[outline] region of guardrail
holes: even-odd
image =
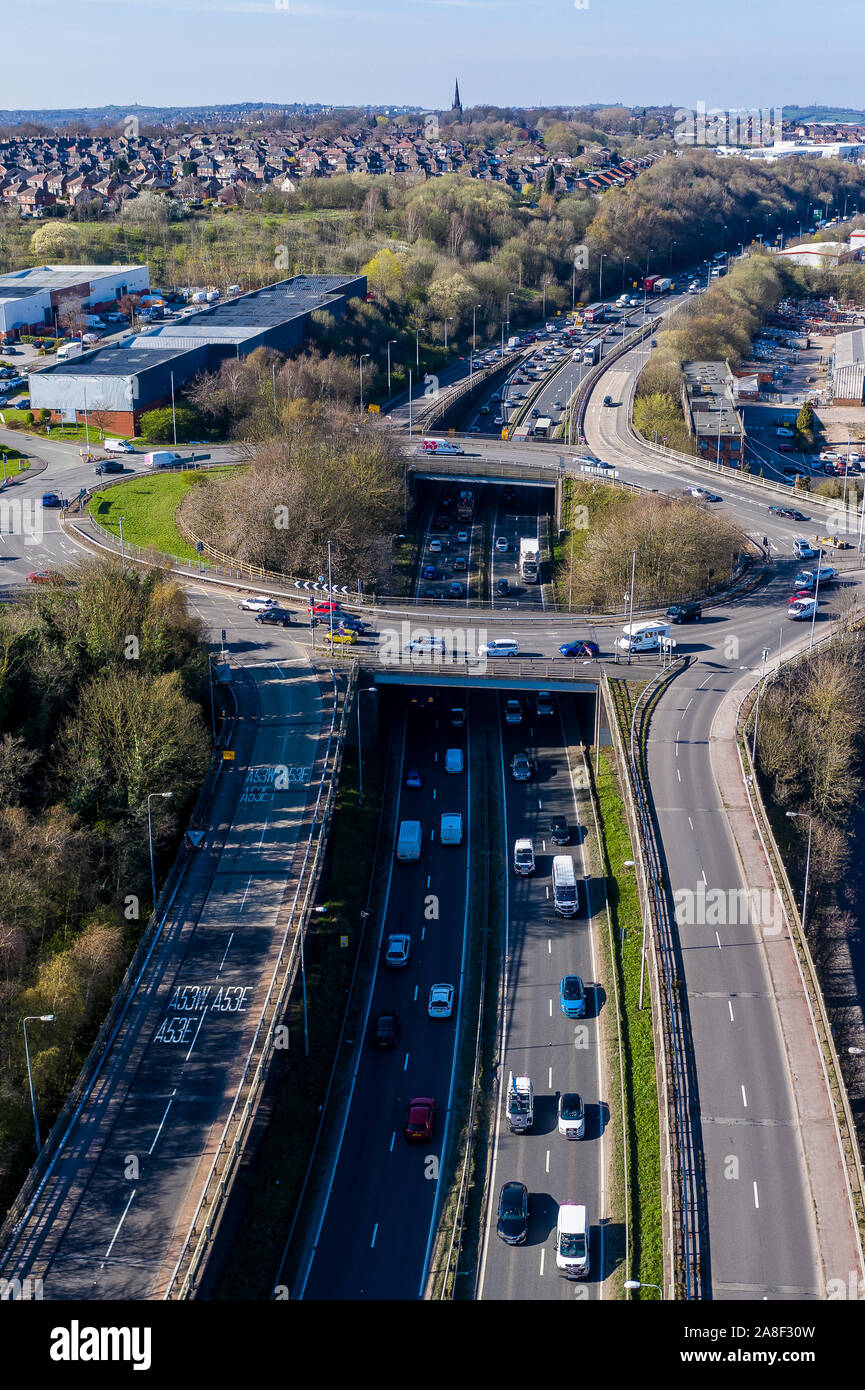
[[[665,1282],[671,1297],[702,1298],[705,1294],[705,1238],[698,1141],[693,1113],[687,1032],[681,1002],[682,990],[676,957],[676,936],[665,887],[665,870],[650,811],[649,795],[642,754],[643,710],[637,735],[637,718],[649,695],[656,693],[658,678],[683,668],[687,658],[679,658],[649,681],[633,705],[629,751],[625,750],[605,670],[601,678],[616,752],[622,772],[629,827],[638,862],[645,933],[651,953],[652,988],[650,992],[661,1105],[659,1117],[666,1155],[667,1188],[662,1210],[665,1229]]]
[[[344,691],[336,690],[331,727],[304,857],[273,973],[235,1095],[189,1229],[163,1296],[164,1300],[194,1297],[197,1277],[209,1253],[224,1212],[265,1085],[276,1046],[274,1039],[275,1027],[284,1014],[288,997],[303,959],[303,945],[322,867],[338,786],[347,721],[358,670],[353,667]],[[337,704],[341,698],[342,707],[339,726],[335,733]]]

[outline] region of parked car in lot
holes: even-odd
[[[498,1202],[497,1235],[508,1245],[519,1245],[526,1241],[528,1230],[528,1189],[522,1182],[510,1181],[503,1184]]]
[[[277,607],[272,607],[255,613],[255,622],[261,624],[289,626],[291,622],[291,613],[287,610]]]
[[[392,968],[404,968],[408,963],[410,953],[411,939],[408,934],[398,933],[387,936],[384,960],[385,965]]]
[[[436,1107],[434,1098],[426,1097],[417,1097],[409,1101],[406,1111],[406,1116],[404,1130],[404,1136],[409,1142],[429,1140],[432,1135],[435,1111]]]
[[[258,595],[245,597],[239,604],[239,609],[247,611],[258,612],[278,606],[276,599],[265,595]]]

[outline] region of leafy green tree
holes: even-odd
[[[155,442],[173,442],[174,437],[175,417],[178,442],[189,440],[200,433],[201,424],[198,412],[190,405],[184,402],[177,402],[173,416],[171,407],[158,408],[144,413],[141,418],[141,432],[144,437]]]

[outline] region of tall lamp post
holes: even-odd
[[[30,1093],[34,1121],[37,1155],[41,1150],[41,1142],[35,1098],[26,1026],[28,1021],[38,1021],[53,1022],[56,1017],[52,1015],[39,1015],[25,1016],[22,1021],[23,1025],[27,1068]]]
[[[629,599],[630,606],[629,627],[628,664],[631,664],[633,630],[633,610],[634,596],[635,576],[636,550],[635,548],[632,553],[632,569]]]
[[[476,339],[476,310],[482,306],[477,304],[473,309],[473,323],[472,344],[470,358],[470,379],[473,375],[474,369],[474,362]]]
[[[765,673],[765,665],[770,653],[768,649],[762,649],[762,663],[761,676],[757,691],[757,698],[755,708],[755,715],[754,732],[752,746],[752,762],[756,767],[756,754],[760,697]]]
[[[365,353],[360,355],[359,363],[360,385],[360,414],[363,415],[363,360],[370,357],[371,353]]]
[[[154,913],[156,908],[156,896],[155,873],[152,833],[151,800],[155,798],[169,799],[174,795],[172,791],[148,794],[147,799],[148,833],[150,866],[151,870],[152,896],[152,902]]]
[[[445,358],[447,358],[448,344],[447,324],[453,321],[452,317],[444,317],[444,348]]]
[[[376,687],[366,687],[362,688],[358,687],[357,694],[357,727],[358,749],[359,788],[358,805],[359,808],[363,806],[362,758],[361,723],[361,713],[360,698],[361,694],[374,695],[378,694]]]
[[[662,1298],[663,1296],[660,1286],[648,1283],[644,1283],[638,1280],[628,1280],[624,1282],[624,1288],[630,1290],[636,1290],[644,1288],[656,1290]]]
[[[395,344],[398,340],[389,340],[387,344],[387,369],[388,391],[388,396],[390,399],[391,391],[391,346]]]
[[[813,817],[806,813],[788,811],[785,815],[789,818],[803,818],[808,820],[809,825],[805,875],[803,895],[802,916],[802,929],[804,935],[806,924],[807,904],[811,851],[811,843],[813,823]]]

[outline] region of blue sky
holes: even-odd
[[[199,104],[251,100],[448,106],[458,74],[464,104],[573,105],[593,101],[730,108],[817,102],[834,106],[865,106],[862,60],[865,43],[865,8],[861,0],[834,0],[822,9],[809,0],[565,0],[30,0],[4,7],[2,108],[150,104]],[[19,66],[11,58],[16,52],[28,55]]]

